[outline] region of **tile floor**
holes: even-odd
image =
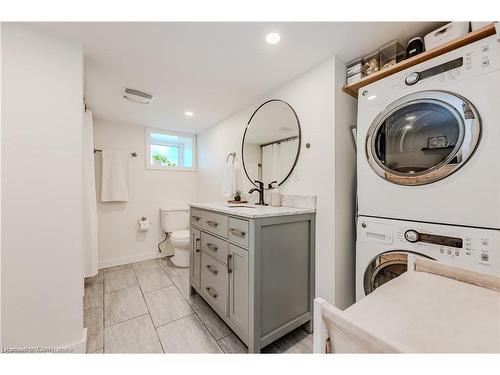
[[[94,277],[85,280],[84,310],[84,324],[87,329],[87,353],[247,353],[246,347],[200,296],[189,296],[189,270],[185,268],[177,268],[168,258],[164,258],[123,265],[102,270]],[[301,327],[261,350],[265,353],[312,353],[312,336]]]

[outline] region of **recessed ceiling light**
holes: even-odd
[[[183,114],[185,114],[185,116],[190,117],[194,116],[194,113],[191,111],[187,111]]]
[[[266,39],[267,43],[272,44],[277,44],[280,40],[280,36],[278,33],[274,32],[267,34]]]

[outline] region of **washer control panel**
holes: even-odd
[[[476,265],[481,269],[490,272],[492,268],[497,268],[500,275],[500,248],[496,250],[499,254],[495,254],[495,250],[491,245],[495,236],[497,241],[500,246],[500,231],[469,228],[463,228],[439,225],[414,223],[414,225],[399,226],[396,230],[396,242],[407,245],[404,248],[417,253],[421,253],[439,261],[447,261],[452,264],[457,263],[457,265]],[[491,237],[488,232],[492,232]]]
[[[427,233],[419,233],[418,231],[410,229],[405,232],[404,236],[407,241],[412,243],[421,242],[443,246],[446,246],[456,248],[463,248],[463,241],[461,238]]]
[[[449,225],[415,222],[360,216],[358,222],[357,242],[376,249],[380,253],[397,250],[413,252],[447,264],[465,267],[479,272],[500,275],[500,230],[464,227]]]

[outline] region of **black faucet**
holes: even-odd
[[[256,191],[259,192],[259,202],[255,204],[258,205],[268,205],[264,203],[264,183],[258,180],[255,180],[255,184],[256,182],[259,186],[259,188],[253,188],[249,191],[249,195],[250,194]]]

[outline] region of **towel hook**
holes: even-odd
[[[236,157],[236,152],[233,152],[228,154],[226,159],[226,163],[228,162],[230,157],[233,157],[232,161],[233,165]]]

